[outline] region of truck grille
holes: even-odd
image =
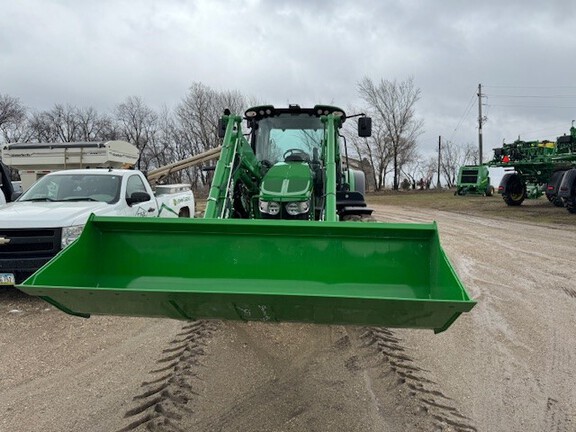
[[[26,229],[0,229],[0,259],[5,258],[29,258],[52,257],[60,250],[61,242],[61,228],[53,228],[49,229],[36,229],[32,230]]]

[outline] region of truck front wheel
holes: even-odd
[[[180,209],[178,216],[180,218],[189,218],[190,216],[190,211],[188,207],[184,207]]]

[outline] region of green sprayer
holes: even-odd
[[[526,141],[518,140],[494,149],[494,158],[487,165],[493,167],[502,167],[511,171],[504,175],[498,189],[506,204],[510,206],[519,206],[527,198],[532,200],[546,194],[547,199],[555,205],[560,207],[565,206],[569,212],[576,214],[576,129],[572,124],[569,135],[559,136],[556,141]]]

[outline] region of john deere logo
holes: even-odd
[[[3,245],[8,244],[11,240],[9,238],[1,237],[0,238],[0,246]]]

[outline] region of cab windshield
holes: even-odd
[[[263,161],[268,161],[274,164],[285,159],[287,153],[294,153],[297,150],[307,155],[308,161],[317,158],[320,152],[324,135],[324,127],[319,117],[303,115],[281,114],[281,115],[260,120],[255,135],[255,150],[258,160]],[[292,149],[292,152],[287,151]]]
[[[98,175],[70,174],[59,174],[46,176],[37,181],[34,185],[19,198],[18,201],[95,201],[111,203],[117,202],[119,198],[121,180],[122,176],[102,174]]]

